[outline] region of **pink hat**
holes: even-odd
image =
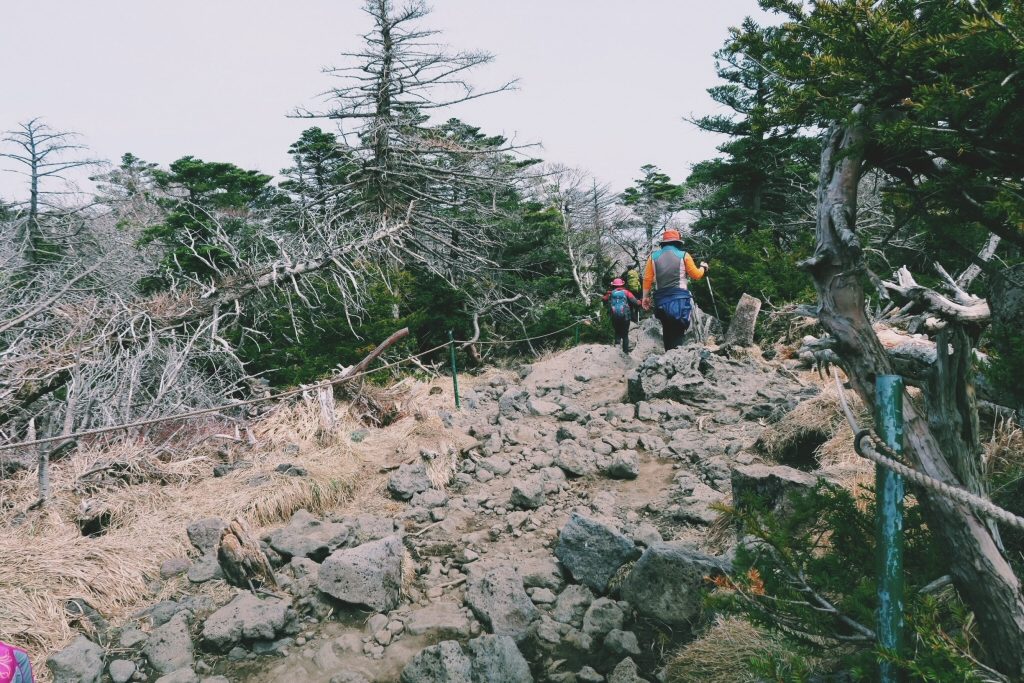
[[[620,278],[615,278],[611,283],[612,286],[616,287],[620,287],[625,285],[625,282]]]

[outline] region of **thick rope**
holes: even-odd
[[[978,513],[1020,530],[1024,530],[1024,519],[967,490],[936,479],[898,461],[894,452],[886,446],[873,438],[871,430],[860,428],[848,403],[838,374],[833,368],[833,376],[837,385],[839,397],[843,411],[854,433],[854,448],[859,455],[899,474],[907,480],[947,498],[963,504]]]

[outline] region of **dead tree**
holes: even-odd
[[[47,197],[64,192],[44,188],[44,183],[50,180],[67,180],[65,174],[72,169],[99,164],[96,160],[67,158],[68,153],[79,153],[87,147],[74,141],[79,135],[73,132],[52,130],[38,117],[19,125],[18,130],[8,131],[1,140],[12,151],[0,151],[0,157],[10,159],[18,165],[16,172],[28,178],[29,194],[24,234],[18,239],[24,246],[25,259],[31,264],[55,255],[47,252],[47,240],[41,221],[41,210],[54,206]]]
[[[272,567],[268,559],[248,525],[243,519],[235,519],[222,532],[217,554],[219,563],[226,579],[233,585],[256,591],[256,586],[276,588],[277,584]]]
[[[862,107],[858,106],[851,123],[832,126],[822,152],[817,204],[816,250],[804,265],[812,275],[818,295],[820,322],[835,339],[835,347],[852,385],[867,406],[874,406],[874,378],[894,372],[894,362],[880,341],[868,316],[862,278],[865,271],[856,224],[858,182],[861,174],[867,134]],[[938,299],[929,292],[906,284],[907,294],[928,305],[947,325],[937,336],[937,359],[924,390],[926,412],[908,398],[904,399],[905,436],[908,456],[916,468],[935,479],[976,490],[981,489],[976,407],[971,380],[971,326],[980,323],[980,309],[949,299]],[[974,612],[988,664],[1014,679],[1024,678],[1024,597],[1021,586],[986,523],[967,508],[940,496],[922,492],[920,498],[932,527],[950,551],[950,573],[956,587]]]
[[[738,346],[743,347],[752,345],[757,318],[761,308],[762,302],[756,298],[744,293],[738,303],[723,342],[724,346]]]

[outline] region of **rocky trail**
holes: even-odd
[[[106,649],[81,636],[48,663],[59,683],[144,680],[162,683],[285,682],[334,683],[462,681],[619,683],[665,680],[665,655],[691,637],[691,627],[700,614],[705,578],[729,570],[736,530],[719,522],[716,507],[744,490],[777,498],[786,487],[813,484],[813,475],[767,461],[752,447],[766,425],[820,392],[818,385],[793,373],[784,362],[766,362],[756,353],[730,357],[695,344],[662,355],[656,326],[634,329],[635,349],[629,358],[611,346],[584,345],[553,355],[513,373],[495,370],[466,382],[462,412],[439,412],[453,446],[442,452],[408,442],[401,458],[377,465],[387,483],[366,510],[317,516],[299,509],[285,525],[258,531],[276,574],[279,589],[212,593],[201,588],[218,582],[217,546],[227,519],[197,519],[187,528],[194,555],[164,573],[187,572],[191,589],[151,606],[111,633]]]

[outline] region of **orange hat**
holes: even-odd
[[[667,229],[663,234],[661,241],[662,244],[673,242],[681,242],[681,235],[677,230],[673,229]]]
[[[615,278],[611,283],[612,286],[616,287],[620,287],[625,285],[625,282],[620,278]]]

